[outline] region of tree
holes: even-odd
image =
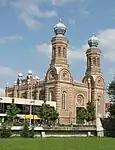
[[[21,111],[16,105],[15,103],[14,105],[14,101],[9,105],[7,106],[6,113],[9,121],[13,123],[15,118],[16,118],[18,113]]]
[[[84,120],[86,119],[86,109],[82,107],[77,107],[77,111],[76,109],[77,113],[76,111],[77,117],[76,119],[78,124],[84,124]]]
[[[114,78],[111,83],[109,83],[107,90],[107,92],[109,96],[111,102],[115,102],[115,75]]]
[[[108,110],[109,114],[110,114],[110,118],[111,118],[115,119],[115,103],[114,103],[112,104],[111,104]]]
[[[115,120],[115,75],[113,79],[109,84],[107,90],[108,96],[109,94],[110,102],[112,102],[109,109],[108,110],[109,114],[110,112],[110,118],[114,118]]]
[[[96,119],[95,112],[95,106],[94,106],[93,102],[89,102],[87,103],[86,114],[86,120],[87,122],[94,121]]]
[[[51,124],[51,122],[55,122],[58,118],[58,114],[56,110],[55,111],[54,107],[52,107],[49,105],[45,103],[43,105],[42,103],[42,107],[41,105],[37,110],[38,117],[40,117],[42,122],[42,123],[47,124]]]

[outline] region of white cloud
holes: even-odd
[[[99,31],[97,35],[98,39],[99,38],[101,50],[104,57],[107,61],[115,62],[115,29],[108,29],[100,31]]]
[[[52,10],[46,10],[44,11],[40,10],[39,5],[41,1],[39,0],[16,0],[18,1],[14,1],[10,4],[13,6],[17,9],[19,10],[20,14],[19,16],[21,20],[22,19],[25,22],[28,27],[32,28],[39,27],[40,23],[39,19],[42,18],[50,18],[56,16],[57,16],[57,15],[56,11]]]
[[[0,96],[5,96],[5,89],[1,88],[0,89]]]
[[[112,76],[113,77],[115,73],[115,69],[113,68],[109,68],[108,74],[111,75],[108,77]]]
[[[85,62],[86,58],[85,54],[86,48],[87,45],[83,45],[81,48],[77,48],[72,46],[69,47],[68,52],[68,58],[70,61],[77,60],[84,60]]]
[[[0,66],[0,76],[13,76],[13,77],[17,75],[18,72],[8,67],[2,66]]]
[[[52,46],[50,44],[44,43],[36,46],[37,51],[47,53],[51,53],[52,49],[51,50]]]
[[[86,45],[84,45],[80,48],[82,49],[75,48],[77,47],[70,46],[68,49],[68,58],[71,63],[73,60],[85,60],[86,57],[85,56]],[[51,59],[52,46],[50,44],[44,43],[40,45],[38,45],[37,44],[36,49],[38,52],[42,52],[45,53],[48,57],[49,58],[50,57]]]
[[[22,40],[24,38],[21,36],[9,36],[5,37],[1,37],[0,40],[0,44],[4,44],[9,42],[14,41]]]
[[[106,61],[115,62],[115,29],[105,29],[107,30],[102,30],[98,32],[97,31],[97,36],[99,40],[100,44],[99,46],[102,52],[102,54],[104,58]],[[84,60],[86,61],[85,51],[87,50],[88,46],[87,44],[84,44],[80,47],[76,47],[70,46],[68,49],[68,57],[70,61],[77,60]],[[51,56],[51,45],[46,43],[42,43],[44,44],[38,45],[37,44],[36,48],[39,52],[43,52]],[[111,70],[110,72],[115,72]]]
[[[52,4],[55,5],[62,5],[66,3],[74,1],[75,0],[51,0]]]

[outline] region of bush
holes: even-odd
[[[1,125],[0,136],[2,138],[6,138],[10,137],[12,133],[11,132],[11,128],[9,127],[4,123]]]
[[[25,121],[22,132],[21,131],[21,136],[24,137],[29,137],[29,125],[28,121]]]
[[[28,121],[25,121],[22,132],[21,131],[21,136],[25,138],[33,138],[34,136],[34,128],[33,126],[30,130],[29,128],[29,124]]]
[[[32,127],[29,131],[29,136],[30,138],[34,138],[34,127]]]

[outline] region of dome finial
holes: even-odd
[[[61,19],[60,17],[59,22],[63,23],[62,18]]]
[[[99,44],[99,42],[98,38],[97,38],[95,33],[93,33],[93,36],[88,40],[88,44],[90,48],[97,48]]]
[[[65,35],[66,29],[66,27],[63,22],[61,18],[60,18],[58,23],[54,26],[54,31],[56,35]]]

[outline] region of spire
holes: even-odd
[[[62,19],[60,17],[59,22],[63,23]]]

